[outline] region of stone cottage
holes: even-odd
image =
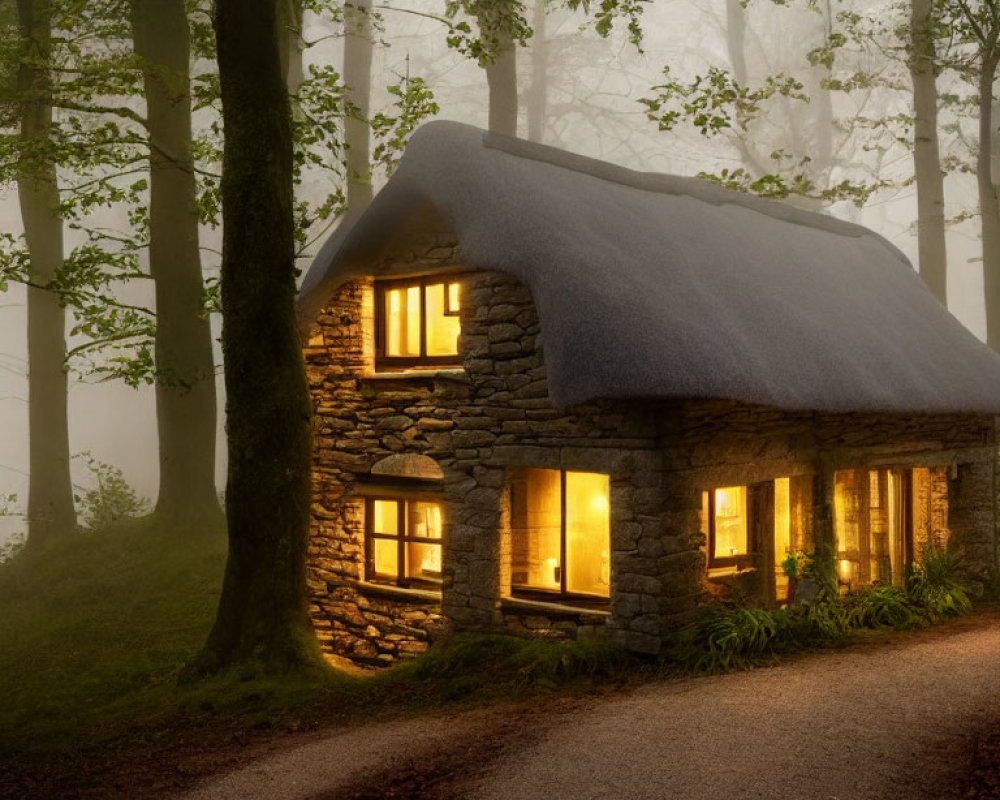
[[[993,500],[994,415],[1000,408],[1000,358],[971,335],[931,296],[899,250],[867,229],[686,178],[640,173],[453,123],[435,122],[417,131],[398,170],[367,211],[325,243],[304,283],[299,308],[315,412],[314,500],[308,583],[316,629],[324,647],[363,662],[384,663],[424,649],[442,630],[503,628],[560,637],[606,635],[637,651],[656,652],[668,634],[719,587],[741,585],[771,604],[786,600],[784,559],[822,544],[836,551],[838,578],[845,591],[876,583],[898,583],[926,541],[948,543],[971,576],[982,576],[995,567]]]

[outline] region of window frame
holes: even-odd
[[[453,367],[461,366],[462,362],[461,354],[457,351],[454,355],[432,356],[426,355],[427,343],[427,325],[426,318],[427,286],[444,283],[445,316],[459,317],[460,309],[451,307],[450,285],[458,283],[456,274],[433,274],[419,277],[384,279],[375,279],[374,285],[375,291],[374,316],[375,332],[375,368],[400,368],[430,366]],[[420,356],[392,356],[386,354],[387,330],[387,317],[385,309],[386,291],[407,288],[420,287],[420,320],[419,324],[420,336]]]
[[[433,503],[439,505],[443,511],[443,503],[439,497],[405,496],[387,492],[365,495],[364,500],[364,534],[365,582],[382,585],[392,585],[404,588],[424,588],[431,587],[440,592],[443,581],[424,578],[406,577],[406,545],[410,543],[436,545],[440,548],[443,557],[443,536],[438,538],[410,536],[408,528],[408,506],[412,503]],[[376,574],[375,565],[374,542],[378,539],[397,542],[397,570],[395,578]],[[396,535],[374,532],[374,505],[375,501],[394,502],[397,506],[397,530],[403,533]]]
[[[750,522],[751,514],[750,506],[749,485],[741,484],[739,485],[714,487],[708,490],[709,499],[708,520],[708,559],[707,568],[712,569],[730,567],[739,567],[752,561]],[[724,488],[744,488],[744,519],[746,527],[746,552],[734,554],[729,556],[716,556],[716,493]]]
[[[538,469],[549,469],[560,472],[560,518],[559,577],[560,589],[554,589],[510,583],[511,597],[551,602],[555,597],[562,601],[571,601],[577,605],[590,604],[598,608],[607,607],[610,603],[610,589],[612,581],[609,568],[609,592],[608,596],[568,591],[567,586],[567,571],[565,567],[567,559],[566,502],[566,480],[568,472],[582,472],[582,470],[522,466],[514,468],[523,470]],[[610,474],[594,472],[590,474],[606,475],[609,479],[609,520],[608,543],[609,557],[611,548],[610,514]],[[511,536],[514,536],[514,521],[512,516],[511,521]]]

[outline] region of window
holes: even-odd
[[[914,519],[917,515],[926,529],[928,518],[918,499],[928,497],[930,472],[926,470],[839,470],[835,475],[835,528],[837,544],[837,573],[840,584],[848,590],[875,584],[903,584],[906,566],[913,562]],[[918,538],[926,538],[921,531]]]
[[[376,366],[400,367],[430,365],[452,365],[458,363],[458,336],[460,332],[459,309],[459,283],[434,277],[401,281],[380,281],[376,283]]]
[[[737,565],[741,556],[746,557],[750,551],[749,547],[747,501],[747,486],[736,486],[715,489],[709,493],[711,505],[709,511],[709,567]]]
[[[543,469],[517,468],[511,473],[511,580],[513,590],[522,593],[539,592],[570,596],[609,598],[610,570],[610,532],[609,477],[603,474]]]
[[[371,497],[366,500],[366,579],[375,582],[390,582],[402,586],[439,586],[441,582],[441,504],[433,501],[380,497]]]

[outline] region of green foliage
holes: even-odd
[[[785,556],[780,565],[785,574],[790,578],[797,579],[803,576],[803,572],[808,562],[808,556],[802,551],[791,551]]]
[[[16,532],[8,536],[7,540],[0,544],[0,564],[10,560],[23,550],[26,540],[25,532]],[[23,519],[23,514],[15,508],[18,498],[17,494],[10,493],[8,494],[0,494],[0,517],[19,517]]]
[[[432,91],[422,78],[403,77],[398,85],[388,86],[388,92],[395,98],[391,113],[379,112],[372,116],[371,127],[375,143],[372,155],[373,162],[381,167],[387,175],[393,172],[412,133],[422,121],[437,114],[440,110]]]
[[[445,20],[449,27],[446,40],[449,46],[483,66],[493,63],[509,42],[525,47],[533,32],[526,19],[526,8],[523,0],[445,0]],[[478,30],[473,30],[472,21]]]
[[[552,689],[584,679],[621,677],[639,665],[638,660],[621,647],[600,639],[554,640],[539,637],[525,638],[509,634],[486,634],[464,633],[450,637],[415,659],[395,666],[385,680],[416,682],[432,689],[438,699],[463,699],[472,694],[484,697],[508,697]]]
[[[767,77],[761,86],[753,88],[739,84],[726,69],[711,66],[706,76],[698,75],[689,83],[672,80],[670,66],[664,66],[663,73],[668,82],[651,87],[656,95],[638,100],[646,107],[647,117],[658,124],[659,130],[670,131],[680,122],[688,122],[704,136],[713,136],[725,130],[737,129],[746,132],[750,123],[760,115],[765,101],[777,96],[804,102],[810,99],[803,92],[803,84],[795,78],[781,74]]]
[[[133,488],[127,482],[122,471],[118,468],[96,459],[88,452],[83,452],[74,457],[84,460],[95,486],[74,496],[83,525],[92,530],[96,530],[109,528],[131,518],[147,513],[151,507],[148,499],[139,497]]]
[[[904,590],[897,586],[883,585],[868,588],[847,598],[846,605],[850,627],[865,628],[891,627],[899,629],[919,626],[923,621]]]
[[[911,566],[906,577],[906,592],[909,600],[925,614],[931,622],[942,618],[964,614],[971,610],[972,604],[967,583],[959,576],[957,558],[944,547],[933,542],[929,542],[922,548],[920,562]]]
[[[23,551],[26,543],[26,535],[20,531],[9,536],[7,540],[0,545],[0,565],[11,560]]]
[[[703,608],[695,621],[675,637],[664,653],[665,663],[688,671],[713,673],[742,668],[762,660],[787,643],[794,621],[793,613],[787,611],[745,607],[727,608],[720,605],[711,605]]]

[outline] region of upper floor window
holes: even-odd
[[[610,572],[610,531],[609,476],[603,474],[546,469],[516,468],[511,471],[511,589],[520,592],[541,592],[567,596],[607,598],[609,594]]]
[[[458,364],[458,338],[460,331],[459,308],[459,283],[436,276],[415,279],[380,281],[376,283],[376,367],[439,366]]]

